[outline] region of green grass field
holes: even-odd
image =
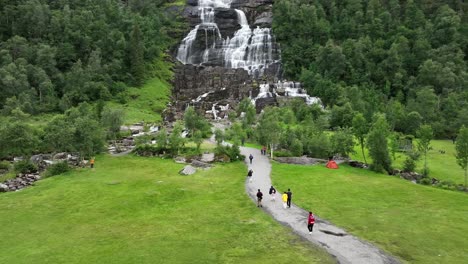
[[[191,176],[181,176],[176,172],[184,166],[169,160],[128,156],[120,157],[98,156],[95,170],[82,169],[39,181],[36,186],[17,192],[0,194],[0,232],[2,236],[0,246],[0,263],[212,263],[266,263],[270,262],[281,263],[333,263],[328,255],[306,243],[288,229],[275,222],[269,215],[258,209],[244,192],[245,167],[242,163],[218,164],[212,170],[200,171]]]
[[[464,193],[444,190],[427,186],[418,185],[393,177],[343,165],[337,170],[331,170],[321,166],[307,166],[289,165],[274,163],[272,169],[273,182],[279,191],[291,188],[293,195],[293,202],[306,209],[314,211],[319,217],[329,220],[335,224],[360,237],[376,244],[387,251],[410,263],[465,263],[468,258],[468,195]]]
[[[170,85],[164,81],[157,78],[153,78],[145,83],[141,88],[128,88],[127,103],[123,105],[116,102],[109,102],[108,104],[113,107],[117,107],[122,108],[125,112],[125,124],[131,124],[142,121],[149,123],[159,123],[161,120],[161,114],[169,100],[171,89]]]
[[[455,154],[456,155],[455,145],[454,145],[451,140],[432,140],[431,142],[432,150],[428,151],[427,161],[429,172],[429,177],[433,177],[442,180],[447,180],[459,184],[464,184],[464,172],[456,162]],[[393,163],[394,168],[403,168],[403,162],[407,157],[401,152],[396,154],[396,159]],[[356,153],[351,155],[351,158],[357,160],[364,161],[360,147],[357,144],[355,148]],[[422,156],[418,162],[416,170],[421,173],[425,162]],[[370,164],[371,160],[366,149],[365,151],[367,162]],[[440,153],[439,150],[445,151],[445,154]]]

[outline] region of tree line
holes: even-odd
[[[9,115],[14,108],[30,114],[63,111],[72,108],[83,102],[106,100],[125,90],[128,85],[139,85],[150,76],[164,73],[164,52],[175,40],[169,37],[167,31],[177,23],[172,19],[168,19],[162,11],[162,7],[166,0],[147,1],[137,0],[102,0],[98,1],[78,0],[0,0],[0,108],[5,115]]]
[[[407,134],[415,135],[418,128],[424,123],[432,126],[436,138],[454,138],[463,124],[468,124],[468,73],[467,68],[468,34],[468,4],[462,1],[394,0],[277,0],[274,5],[274,16],[273,27],[275,35],[282,48],[282,59],[286,77],[300,80],[311,95],[318,96],[332,113],[330,122],[331,127],[351,127],[353,115],[361,112],[370,123],[375,113],[384,113],[391,129]]]

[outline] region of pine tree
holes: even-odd
[[[145,77],[144,51],[144,45],[142,37],[142,33],[140,27],[136,24],[135,24],[132,31],[130,39],[130,70],[134,80],[134,84],[138,86],[142,85]]]

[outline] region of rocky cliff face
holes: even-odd
[[[212,104],[228,104],[233,106],[242,98],[258,94],[258,86],[252,84],[268,81],[272,82],[277,80],[281,75],[280,50],[271,33],[272,11],[273,0],[187,0],[187,5],[181,14],[188,20],[192,30],[184,37],[174,55],[179,62],[176,66],[173,93],[177,110],[182,111],[187,105],[192,104],[203,110],[212,110]],[[271,98],[267,100],[263,99],[261,105],[274,102]]]
[[[215,118],[223,118],[227,110],[237,104],[242,98],[249,97],[254,101],[258,112],[267,105],[276,105],[286,97],[301,97],[308,105],[317,101],[305,94],[298,83],[290,82],[279,82],[282,76],[279,46],[276,42],[271,30],[273,0],[188,0],[183,15],[191,25],[191,29],[183,39],[174,55],[179,62],[176,66],[173,92],[175,101],[172,109],[165,117],[175,117],[174,112],[182,112],[189,104]]]

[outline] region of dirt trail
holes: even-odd
[[[278,190],[276,197],[276,201],[271,201],[268,192],[271,185],[271,181],[270,177],[271,167],[270,161],[267,157],[260,154],[260,150],[252,148],[241,147],[241,153],[247,157],[252,154],[254,157],[252,165],[246,157],[246,165],[254,171],[252,181],[246,181],[246,190],[249,196],[255,201],[256,197],[257,189],[261,189],[264,195],[263,204],[263,209],[270,214],[279,222],[289,227],[296,233],[311,242],[324,248],[332,255],[336,257],[339,263],[375,264],[384,263],[400,263],[397,259],[387,254],[370,243],[361,240],[349,234],[344,230],[335,226],[328,222],[317,217],[313,233],[309,234],[306,223],[308,215],[307,211],[292,204],[290,208],[284,209],[281,200],[281,194],[286,190]],[[293,192],[292,200],[294,203],[294,190],[290,190]]]

